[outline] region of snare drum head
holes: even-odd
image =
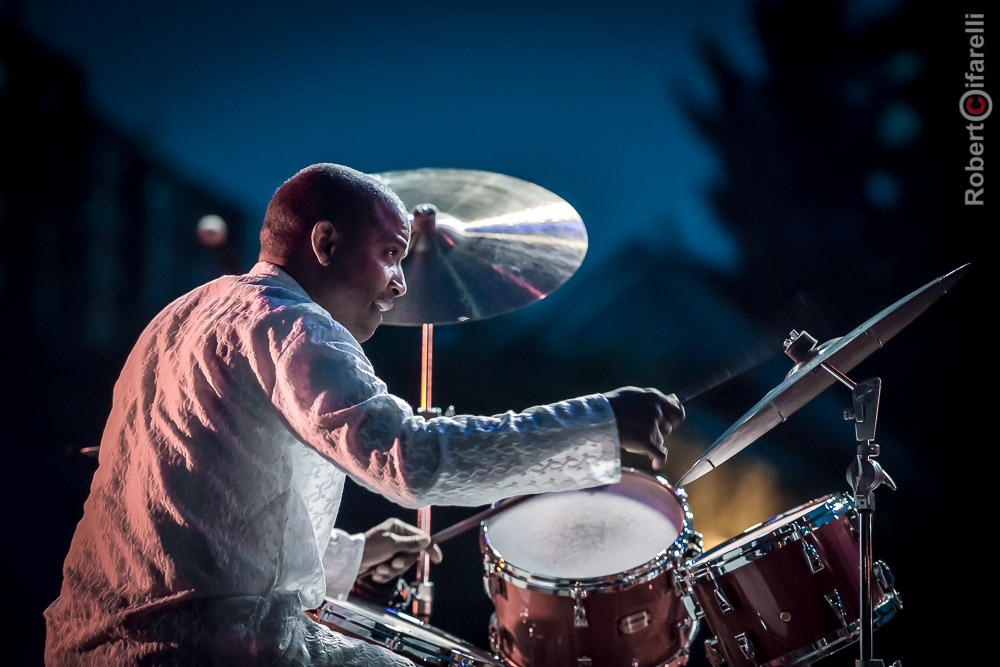
[[[538,576],[575,580],[602,577],[634,569],[662,557],[688,528],[686,504],[666,482],[642,473],[625,470],[621,483],[591,489],[545,494],[527,500],[485,521],[483,528],[484,539],[497,557],[520,569]]]

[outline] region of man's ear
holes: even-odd
[[[333,223],[324,219],[315,223],[312,229],[311,236],[311,244],[312,250],[318,262],[323,266],[329,266],[332,260],[332,256],[339,241],[339,233]]]

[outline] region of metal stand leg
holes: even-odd
[[[426,552],[421,552],[417,563],[416,578],[413,588],[414,592],[411,614],[422,621],[429,622],[432,611],[434,585],[430,578],[430,555]],[[421,413],[428,414],[432,409],[433,343],[433,324],[422,324],[421,393]],[[431,521],[431,505],[418,509],[417,527],[429,534],[432,532]]]
[[[856,421],[857,455],[848,472],[848,480],[854,492],[855,505],[859,515],[860,598],[859,641],[860,658],[856,662],[856,667],[884,667],[884,661],[873,658],[874,615],[872,577],[874,566],[872,543],[872,524],[875,507],[875,490],[884,483],[895,491],[896,485],[892,479],[874,459],[880,452],[879,446],[873,442],[876,425],[881,386],[881,379],[875,378],[854,385],[852,392],[853,408],[846,416]]]

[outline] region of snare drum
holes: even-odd
[[[315,620],[342,634],[358,638],[373,644],[385,647],[417,664],[430,667],[445,665],[452,667],[501,667],[501,663],[492,655],[417,619],[390,609],[354,601],[338,600],[327,600],[317,611],[308,613]]]
[[[734,667],[781,666],[813,662],[857,640],[860,632],[860,561],[856,511],[851,497],[846,493],[819,498],[773,518],[708,551],[678,571],[677,579],[690,613],[697,618],[703,618],[714,635],[704,643],[711,665],[727,664]],[[880,627],[902,607],[888,568],[879,561],[873,580],[874,627]]]
[[[691,528],[692,517],[683,490],[674,489],[664,479],[626,468],[620,483],[591,489],[535,496],[483,522],[480,538],[486,570],[485,583],[496,612],[490,629],[492,649],[512,667],[643,667],[686,664],[689,645],[698,625],[687,613],[672,584],[674,568],[700,552],[699,536]]]

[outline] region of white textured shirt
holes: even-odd
[[[62,593],[46,612],[48,664],[195,664],[235,660],[263,664],[401,664],[389,654],[316,625],[300,611],[319,606],[325,597],[345,594],[358,573],[364,538],[333,530],[346,477],[409,508],[431,504],[480,505],[513,495],[563,490],[616,482],[620,475],[617,430],[609,403],[597,395],[490,417],[421,418],[408,404],[387,392],[356,340],[278,266],[259,262],[248,275],[222,277],[174,301],[149,324],[131,353],[114,390],[113,408],[100,446],[100,464],[64,566]]]

